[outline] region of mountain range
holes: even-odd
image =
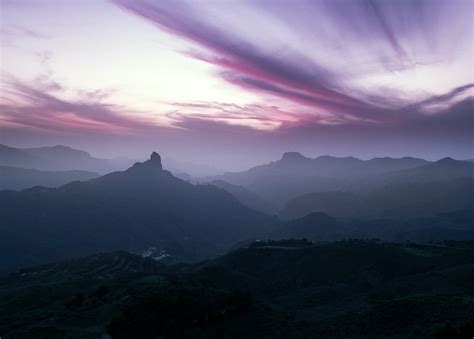
[[[430,216],[443,212],[455,211],[461,209],[474,209],[474,179],[470,177],[460,177],[444,181],[426,182],[422,179],[418,182],[410,181],[401,181],[379,186],[379,188],[362,194],[358,192],[346,191],[315,192],[302,195],[288,201],[285,206],[280,212],[280,216],[285,219],[298,218],[313,212],[323,212],[334,216],[348,218],[405,218]]]
[[[274,228],[267,238],[276,240],[287,238],[294,238],[299,239],[304,238],[314,241],[337,241],[345,239],[371,239],[375,238],[387,241],[404,243],[408,241],[422,243],[442,242],[448,240],[455,240],[474,239],[474,209],[469,209],[446,213],[441,213],[432,216],[416,218],[389,218],[367,220],[359,219],[336,218],[321,212],[314,212],[297,219],[287,221]]]
[[[137,253],[148,252],[167,261],[193,261],[216,256],[238,243],[271,236],[291,219],[304,224],[319,212],[335,220],[328,237],[315,238],[309,233],[304,236],[315,240],[330,239],[377,237],[388,240],[449,239],[462,239],[462,234],[469,235],[470,229],[457,229],[455,224],[443,223],[440,230],[420,230],[417,226],[422,218],[437,218],[440,213],[454,213],[472,210],[474,206],[474,194],[473,163],[446,158],[433,162],[412,158],[377,158],[366,161],[354,158],[337,158],[326,156],[311,159],[294,152],[284,153],[279,161],[238,173],[228,173],[201,184],[191,184],[189,179],[181,180],[163,168],[160,156],[156,152],[144,163],[137,163],[124,171],[113,172],[99,177],[97,173],[78,171],[62,171],[54,172],[2,167],[2,188],[21,188],[35,186],[21,191],[0,191],[1,210],[0,271],[6,271],[27,265],[38,264],[75,256],[95,253],[99,251],[127,250]],[[59,147],[30,149],[21,151],[3,147],[18,164],[22,156],[46,159],[57,156],[50,166],[61,162],[64,153],[73,158],[94,159],[84,152]],[[291,231],[282,233],[280,237],[300,237],[301,233]],[[397,232],[385,232],[387,225],[391,225]],[[410,225],[420,236],[406,228],[405,224]],[[323,227],[324,221],[319,221],[318,227]],[[371,226],[374,221],[379,229]]]
[[[79,170],[57,171],[43,171],[39,170],[5,166],[0,166],[0,190],[19,190],[36,186],[57,187],[61,186],[73,181],[83,181],[95,178],[100,174],[92,172]]]
[[[420,216],[466,208],[473,206],[473,189],[474,163],[446,158],[433,162],[409,157],[401,158],[376,158],[369,160],[362,160],[352,157],[340,158],[325,156],[312,159],[295,152],[288,152],[278,161],[252,168],[246,171],[235,173],[226,173],[220,176],[208,178],[209,182],[226,182],[235,186],[240,186],[255,194],[285,217],[300,217],[311,212],[319,211],[341,217],[375,217],[386,216],[391,217],[397,213],[401,216]]]
[[[220,253],[234,242],[263,233],[271,221],[269,217],[245,207],[230,194],[223,190],[210,185],[193,185],[177,178],[162,168],[161,159],[157,153],[153,153],[148,161],[135,164],[125,171],[115,172],[84,182],[73,182],[57,188],[36,187],[20,191],[0,191],[0,217],[2,221],[0,228],[0,266],[2,270],[104,251],[123,249],[139,252],[149,249],[158,253],[164,253],[172,260],[196,260]]]
[[[474,333],[474,243],[473,163],[446,158],[433,162],[412,158],[380,158],[365,160],[324,156],[312,160],[294,152],[287,153],[278,161],[242,172],[196,180],[184,173],[174,174],[164,169],[160,155],[154,151],[145,162],[137,162],[126,169],[102,175],[82,170],[67,170],[69,165],[112,169],[110,162],[92,157],[84,152],[58,147],[20,150],[0,148],[4,165],[0,166],[0,187],[18,190],[0,190],[0,337],[11,338],[260,338],[264,337],[299,338],[471,338]],[[43,166],[52,170],[14,167],[10,166]]]
[[[80,170],[100,173],[102,174],[126,168],[131,165],[131,160],[125,159],[103,159],[92,157],[89,153],[66,146],[58,145],[49,147],[27,148],[16,148],[0,144],[0,166],[5,166],[48,171],[59,171]]]
[[[402,158],[376,158],[369,160],[363,160],[352,157],[343,157],[321,156],[313,159],[304,156],[297,152],[285,152],[279,160],[265,165],[261,165],[242,172],[230,172],[226,173],[219,178],[233,184],[237,184],[247,186],[256,184],[256,181],[264,177],[295,177],[297,176],[302,178],[321,177],[327,178],[362,177],[400,170],[413,168],[429,164],[429,161],[421,159],[408,157]]]
[[[256,193],[242,186],[234,185],[231,184],[222,180],[216,180],[206,183],[223,189],[233,195],[237,199],[244,205],[248,207],[266,214],[271,215],[276,214],[277,210],[269,203],[263,199]]]

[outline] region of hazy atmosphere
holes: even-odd
[[[0,339],[241,339],[337,339],[388,338],[433,339],[474,339],[474,1],[463,0],[0,0]]]
[[[47,146],[62,144],[86,150],[97,156],[142,158],[156,148],[167,156],[219,168],[240,170],[279,157],[285,151],[298,151],[310,157],[326,154],[367,158],[378,156],[417,156],[432,160],[447,156],[459,159],[474,158],[472,143],[473,44],[472,5],[470,1],[218,1],[38,1],[4,1],[1,7],[1,70],[0,143],[18,147]]]

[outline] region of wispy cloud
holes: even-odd
[[[196,44],[197,48],[184,52],[189,56],[217,66],[221,78],[250,92],[276,97],[288,103],[305,107],[307,112],[313,113],[317,122],[320,113],[332,114],[335,120],[344,123],[359,121],[383,123],[405,118],[400,114],[418,114],[419,110],[406,110],[422,99],[394,84],[392,90],[371,92],[369,84],[360,79],[372,74],[380,74],[381,79],[392,74],[395,80],[403,70],[417,69],[422,63],[433,64],[440,58],[448,58],[448,52],[457,38],[440,31],[437,20],[457,17],[457,27],[468,28],[469,16],[461,12],[473,9],[466,2],[456,1],[450,6],[445,2],[420,1],[414,2],[401,1],[393,2],[370,0],[348,1],[299,1],[294,3],[259,1],[251,3],[237,3],[213,4],[212,9],[190,2],[177,1],[113,0],[121,7],[148,20],[174,35]],[[430,88],[422,88],[425,99],[429,94]],[[393,97],[397,91],[403,93],[398,97]],[[432,99],[432,108],[436,109],[436,102]],[[429,55],[436,55],[436,60]],[[440,105],[439,110],[446,108]]]
[[[55,82],[45,82],[44,79],[32,86],[15,79],[3,79],[2,86],[2,96],[0,104],[0,121],[4,124],[9,124],[53,130],[67,129],[72,133],[76,132],[93,131],[100,133],[130,133],[149,128],[153,125],[152,121],[148,121],[133,116],[132,112],[124,107],[103,102],[106,94],[102,92],[79,92],[75,100],[60,99],[57,93],[63,91],[63,86]]]
[[[50,39],[51,37],[47,35],[38,32],[34,30],[17,25],[8,25],[0,24],[0,44],[3,48],[8,47],[16,47],[15,42],[18,39],[39,39],[41,40],[46,39]]]
[[[180,144],[187,151],[198,147],[236,149],[244,144],[251,151],[260,146],[262,154],[272,147],[320,149],[358,150],[363,146],[369,149],[386,147],[399,143],[401,152],[410,149],[410,140],[417,140],[419,147],[467,149],[472,133],[472,54],[472,16],[474,7],[471,1],[418,0],[414,1],[355,0],[242,1],[112,0],[107,3],[91,2],[90,6],[51,1],[47,7],[28,2],[19,6],[9,2],[14,9],[8,27],[3,27],[2,37],[17,43],[32,56],[11,47],[8,57],[9,72],[17,78],[1,79],[0,124],[3,135],[14,135],[11,130],[51,132],[119,139],[125,135],[163,145]],[[48,20],[63,15],[79,14],[75,20]],[[124,43],[115,41],[116,32],[124,29]],[[51,39],[42,35],[38,28],[56,35]],[[16,17],[25,19],[17,26],[12,26]],[[142,41],[154,41],[155,35],[160,47]],[[109,86],[120,91],[98,90]],[[30,29],[26,18],[34,18]],[[79,26],[84,21],[87,34]]]

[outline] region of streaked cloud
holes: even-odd
[[[2,96],[0,106],[0,121],[8,125],[26,126],[50,130],[68,130],[72,133],[90,131],[94,131],[98,133],[130,133],[137,130],[147,129],[152,125],[151,121],[130,116],[130,111],[120,106],[103,102],[107,94],[102,92],[78,92],[76,100],[62,100],[57,93],[63,91],[63,87],[56,82],[46,82],[36,83],[35,86],[25,84],[15,79],[11,78],[3,81]]]
[[[32,130],[41,130],[41,143],[49,132],[61,133],[67,144],[67,134],[114,140],[123,136],[140,144],[140,140],[185,153],[199,147],[219,147],[222,156],[226,149],[240,149],[248,151],[307,149],[317,152],[350,153],[364,147],[374,154],[395,149],[426,152],[428,146],[443,152],[468,154],[472,131],[472,119],[468,113],[472,107],[473,87],[472,71],[473,43],[472,19],[474,6],[470,1],[458,0],[380,1],[376,0],[214,1],[129,0],[66,2],[58,1],[43,2],[4,2],[5,22],[1,27],[2,39],[7,40],[2,66],[2,94],[0,100],[0,125],[4,136],[33,134]],[[410,140],[414,149],[406,146]]]

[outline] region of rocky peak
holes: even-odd
[[[131,169],[138,170],[136,169],[143,170],[162,171],[163,169],[161,161],[161,156],[156,152],[152,152],[151,156],[150,156],[149,160],[148,160],[144,162],[138,162],[133,165]]]
[[[152,153],[149,160],[146,162],[155,167],[160,167],[158,168],[162,169],[161,156],[156,152],[152,152]]]
[[[304,159],[308,159],[298,152],[284,152],[282,156],[281,161],[296,161]]]

